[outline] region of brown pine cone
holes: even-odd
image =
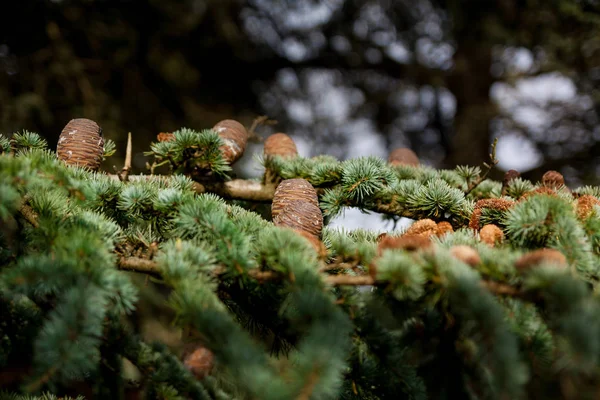
[[[224,158],[228,164],[233,164],[242,156],[245,150],[248,137],[248,133],[245,127],[240,123],[234,120],[222,120],[216,124],[212,129],[217,132],[222,139],[224,144],[221,148],[222,153]]]
[[[275,219],[288,204],[292,201],[301,200],[312,204],[318,208],[318,197],[315,189],[307,180],[298,178],[294,179],[283,180],[277,187],[274,194],[271,210],[273,219]]]
[[[292,139],[287,135],[283,133],[277,133],[270,136],[265,140],[264,145],[264,154],[266,157],[275,156],[280,156],[284,158],[292,158],[297,157],[298,153],[296,145]]]
[[[415,152],[408,148],[397,148],[390,153],[388,158],[388,162],[392,165],[403,165],[418,166],[420,163],[419,159]]]
[[[104,150],[104,139],[102,134],[102,130],[97,123],[91,120],[81,118],[79,119],[72,119],[63,129],[59,138],[57,149],[58,158],[62,160],[68,165],[79,166],[89,169],[93,171],[97,171],[101,163]]]
[[[306,232],[316,237],[320,237],[323,225],[323,216],[320,208],[316,205],[314,203],[302,200],[293,200],[288,202],[281,212],[273,219],[273,223],[277,226],[285,226]]]
[[[552,170],[550,170],[545,173],[542,178],[542,182],[545,187],[547,187],[555,189],[564,186],[565,184],[564,178],[562,174],[556,171]]]

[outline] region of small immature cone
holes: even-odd
[[[191,371],[196,378],[200,380],[207,376],[212,370],[214,363],[214,356],[212,352],[203,346],[199,346],[184,356],[183,363],[186,368]]]
[[[455,258],[473,267],[477,266],[481,263],[481,259],[477,251],[473,248],[469,246],[465,245],[458,245],[450,247],[450,251],[451,255]]]
[[[600,200],[594,196],[590,195],[584,195],[576,199],[576,209],[577,217],[581,220],[586,219],[593,212],[595,204],[600,206]]]
[[[68,165],[79,166],[95,171],[99,168],[104,150],[104,139],[102,135],[102,130],[97,123],[91,120],[82,118],[71,120],[63,129],[58,141],[57,150],[58,158],[62,160]]]
[[[316,237],[320,237],[323,225],[323,216],[319,207],[311,202],[300,200],[294,200],[287,203],[287,204],[279,214],[273,219],[273,223],[277,226],[285,226],[306,232]]]
[[[220,148],[224,158],[228,164],[233,164],[242,156],[245,150],[248,137],[248,133],[245,127],[240,123],[234,120],[224,120],[217,123],[212,129],[218,133],[225,144]]]
[[[318,197],[315,189],[307,180],[298,178],[294,179],[283,180],[276,188],[272,202],[271,213],[272,213],[272,217],[274,220],[290,202],[298,200],[304,201],[312,204],[318,208]]]
[[[157,135],[157,140],[160,142],[169,141],[173,141],[175,138],[173,133],[168,133],[162,132]]]
[[[390,153],[388,158],[388,162],[392,165],[403,165],[418,166],[420,163],[419,159],[415,152],[408,148],[397,148]]]
[[[502,196],[505,196],[510,182],[519,177],[520,177],[520,173],[517,171],[513,169],[511,169],[505,173],[504,178],[502,184],[502,188],[501,192]]]
[[[515,263],[515,268],[521,272],[532,268],[542,263],[550,263],[554,264],[558,267],[563,268],[567,268],[567,261],[565,257],[562,253],[554,249],[544,248],[529,252],[520,257]]]
[[[517,201],[519,202],[523,201],[532,196],[537,195],[546,195],[554,197],[558,196],[556,192],[556,191],[549,187],[543,186],[534,189],[523,194],[519,200]]]
[[[283,133],[277,133],[270,136],[265,140],[264,145],[264,154],[266,157],[273,156],[280,156],[284,158],[295,158],[298,154],[297,148],[293,140],[287,135]]]
[[[487,224],[482,227],[479,233],[480,239],[483,242],[493,247],[494,247],[496,243],[501,243],[504,239],[504,234],[502,230],[497,226],[493,224]]]
[[[438,226],[433,220],[429,219],[422,219],[414,222],[405,233],[405,235],[419,235],[427,237],[434,235],[437,231]]]
[[[442,221],[437,224],[435,235],[440,237],[448,233],[450,233],[454,232],[454,230],[452,226],[449,222],[445,221]]]
[[[556,171],[552,170],[550,170],[545,173],[542,178],[542,182],[545,187],[553,188],[555,189],[565,185],[565,183],[564,178],[562,174]]]

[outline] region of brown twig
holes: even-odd
[[[271,184],[263,184],[256,181],[240,179],[236,179],[225,182],[205,183],[194,182],[194,191],[199,194],[208,192],[217,194],[227,199],[243,200],[259,202],[271,202],[274,195],[276,187]],[[168,176],[158,175],[132,175],[128,177],[129,181],[139,181],[147,179],[153,179],[157,177],[168,179]],[[109,173],[108,177],[115,180],[120,180],[119,175]]]
[[[32,226],[36,228],[39,227],[38,217],[34,210],[28,205],[27,204],[23,204],[20,209],[20,213]]]
[[[486,179],[488,175],[491,171],[495,165],[499,164],[499,160],[496,157],[496,149],[498,138],[495,138],[492,144],[492,150],[490,154],[489,153],[490,159],[490,164],[484,162],[483,164],[487,169],[484,174],[480,176],[474,181],[469,184],[468,188],[465,192],[465,196],[469,194],[473,190]]]
[[[119,259],[119,268],[125,270],[149,274],[155,276],[160,276],[159,268],[155,261],[132,257],[123,257]],[[333,275],[323,274],[323,280],[328,284],[332,286],[371,286],[377,283],[370,275],[361,275],[357,276],[349,275]],[[504,283],[487,280],[481,280],[480,285],[495,295],[508,296],[518,298],[528,299],[529,295],[512,286]],[[260,281],[271,281],[283,278],[282,275],[272,271],[263,271],[256,269],[247,271],[249,276]],[[214,270],[215,275],[219,275],[225,272],[224,268]]]
[[[247,131],[248,131],[249,138],[258,142],[262,142],[264,139],[258,135],[255,131],[258,126],[263,125],[273,125],[277,124],[277,120],[271,120],[266,116],[259,116],[253,120],[253,122],[251,126]]]

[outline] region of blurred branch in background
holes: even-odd
[[[11,12],[2,13],[0,42],[0,131],[9,133],[25,129],[41,133],[53,144],[65,123],[78,116],[98,120],[106,137],[114,140],[119,150],[116,165],[122,165],[127,131],[134,135],[133,172],[143,170],[146,162],[142,152],[159,132],[169,132],[183,127],[206,128],[225,118],[235,118],[250,127],[258,115],[266,115],[279,123],[256,128],[258,136],[280,130],[293,136],[307,156],[326,153],[342,158],[371,154],[383,156],[391,147],[406,146],[413,148],[424,162],[440,167],[452,167],[458,164],[479,165],[487,157],[492,140],[499,137],[498,154],[500,169],[514,168],[535,175],[540,164],[549,162],[575,183],[594,183],[598,162],[589,151],[600,139],[598,116],[600,109],[600,4],[590,0],[575,2],[564,0],[519,2],[515,0],[476,1],[432,0],[222,1],[179,0],[174,2],[66,1],[43,2],[28,0],[10,3]],[[583,155],[590,156],[584,164],[577,160]],[[492,177],[499,178],[500,171],[492,171]]]

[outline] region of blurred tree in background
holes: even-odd
[[[343,158],[365,154],[385,155],[386,147],[411,146],[424,161],[438,167],[480,163],[486,159],[491,139],[500,136],[500,159],[517,158],[512,164],[500,164],[504,169],[517,165],[532,180],[549,168],[559,169],[574,184],[595,182],[600,144],[600,4],[599,0],[322,0],[251,0],[112,1],[108,0],[60,1],[24,0],[3,5],[0,27],[0,131],[7,133],[25,129],[39,132],[54,144],[64,124],[76,116],[97,120],[108,138],[115,140],[122,155],[127,131],[132,131],[138,152],[133,165],[143,170],[145,161],[141,152],[160,131],[172,131],[181,127],[207,128],[223,118],[235,118],[249,126],[256,116],[264,114],[280,122],[272,128],[310,144],[308,156],[325,152]]]

